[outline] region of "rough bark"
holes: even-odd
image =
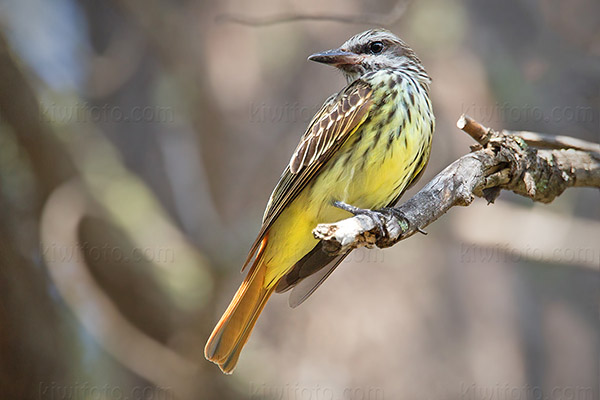
[[[331,254],[338,254],[350,249],[364,246],[385,248],[409,237],[434,222],[454,206],[467,206],[472,203],[475,197],[484,197],[490,204],[497,198],[501,190],[509,190],[538,202],[549,203],[570,187],[600,187],[600,145],[566,137],[556,137],[528,132],[497,132],[484,126],[463,114],[456,125],[475,139],[478,143],[472,147],[472,152],[463,156],[444,169],[408,201],[394,208],[382,210],[369,214],[362,214],[334,223],[318,225],[313,231],[315,237],[323,241],[325,251]]]

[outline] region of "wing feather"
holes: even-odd
[[[291,203],[310,180],[331,157],[334,152],[357,130],[367,117],[372,105],[372,87],[367,83],[358,79],[336,95],[329,98],[313,118],[292,156],[288,165],[284,171],[269,200],[263,218],[263,223],[256,239],[251,248],[242,270],[250,263],[257,251],[266,233],[285,207]]]

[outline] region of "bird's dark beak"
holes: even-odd
[[[362,61],[362,57],[354,53],[338,49],[334,49],[323,52],[314,54],[308,57],[308,60],[331,65],[336,66],[349,65],[353,65],[358,64]]]

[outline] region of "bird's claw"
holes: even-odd
[[[381,212],[368,209],[364,209],[354,206],[348,204],[341,201],[335,201],[334,206],[341,209],[349,212],[355,215],[365,215],[371,218],[374,222],[379,231],[383,235],[387,235],[386,223],[384,219],[385,217]]]

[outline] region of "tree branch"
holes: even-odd
[[[313,231],[314,236],[322,241],[325,252],[335,255],[356,247],[388,247],[415,234],[439,218],[454,206],[468,206],[476,197],[484,197],[490,204],[497,198],[503,188],[538,202],[550,203],[568,187],[600,187],[600,145],[566,137],[556,137],[528,132],[497,132],[483,126],[464,114],[456,125],[480,143],[472,146],[472,152],[459,158],[436,176],[421,190],[405,203],[395,208],[375,211],[375,216],[362,214],[334,223],[318,225]],[[376,221],[378,215],[382,223]]]

